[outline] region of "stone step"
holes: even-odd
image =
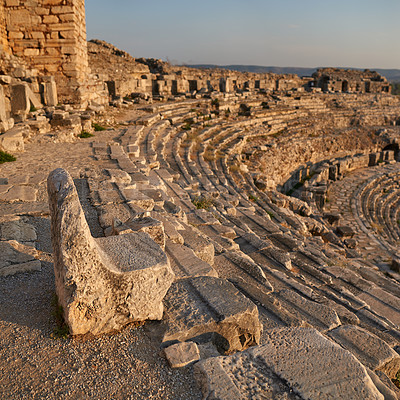
[[[166,316],[165,321],[165,330],[162,341],[166,345],[171,344],[175,341],[185,341],[191,339],[199,342],[212,340],[222,352],[240,351],[252,345],[258,344],[260,339],[261,326],[259,321],[257,308],[250,300],[245,297],[230,283],[223,279],[211,277],[198,277],[175,281],[165,297]]]
[[[207,276],[218,277],[217,271],[210,265],[195,255],[194,251],[186,246],[181,244],[177,244],[167,240],[166,245],[166,250],[169,257],[172,262],[171,264],[178,266],[178,271],[174,270],[177,277],[182,278],[194,277],[203,276]]]
[[[368,331],[356,326],[345,325],[336,328],[327,333],[330,337],[344,348],[354,354],[357,359],[365,366],[373,370],[380,370],[386,374],[390,379],[395,379],[397,373],[400,368],[400,355],[396,352],[382,340]]]
[[[287,399],[347,399],[358,400],[371,399],[380,400],[384,398],[369,376],[365,367],[354,358],[352,354],[332,342],[313,329],[305,328],[284,328],[282,329],[272,329],[267,332],[267,340],[265,344],[231,356],[211,358],[197,363],[195,367],[195,373],[203,392],[203,398],[227,400],[236,399],[274,399],[283,396]]]

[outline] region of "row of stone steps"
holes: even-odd
[[[163,222],[166,250],[178,279],[166,297],[167,315],[172,321],[181,320],[179,326],[169,326],[164,337],[164,343],[189,340],[212,331],[229,338],[231,349],[240,350],[248,345],[257,343],[257,329],[253,327],[249,330],[237,320],[235,334],[229,336],[223,323],[215,323],[226,311],[216,311],[216,303],[236,298],[245,304],[235,315],[242,315],[245,309],[250,310],[254,302],[257,306],[259,318],[265,328],[260,343],[267,343],[269,335],[282,329],[300,329],[294,327],[309,326],[324,334],[328,343],[337,342],[370,369],[392,376],[399,356],[393,349],[399,342],[399,306],[397,298],[399,287],[395,281],[369,268],[361,261],[349,262],[343,255],[344,249],[313,237],[308,229],[312,216],[304,217],[278,205],[293,204],[282,195],[269,196],[258,189],[250,175],[230,170],[227,155],[235,149],[241,136],[251,137],[251,133],[244,132],[247,123],[212,121],[210,127],[192,125],[192,129],[200,129],[196,135],[201,145],[186,140],[190,133],[154,118],[142,129],[122,136],[123,147],[95,145],[96,156],[109,157],[112,163],[131,178],[112,172],[103,180],[97,192],[104,190],[115,193],[99,196],[88,178],[94,198],[113,198],[109,204],[97,204],[102,213],[100,219],[104,228],[113,227],[116,218],[123,222],[141,214]],[[208,210],[198,210],[192,202],[198,197],[214,199]],[[119,151],[137,146],[140,150],[133,159]],[[207,314],[207,324],[198,322],[196,314],[200,312]],[[188,308],[191,318],[186,317],[181,304],[192,304]],[[207,146],[213,142],[212,158],[206,156]],[[157,190],[160,200],[147,196]],[[173,118],[175,114],[170,108],[168,117]],[[377,348],[383,349],[380,355],[373,351]],[[207,287],[215,291],[204,293]],[[394,388],[385,382],[389,391]],[[253,121],[253,125],[265,121]],[[375,382],[382,382],[377,376]]]

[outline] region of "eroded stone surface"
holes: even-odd
[[[166,348],[164,350],[165,355],[169,363],[172,368],[180,368],[186,366],[199,360],[200,358],[200,353],[197,344],[193,342],[185,342],[181,343],[177,343]]]
[[[0,194],[0,200],[8,202],[15,202],[19,201],[28,202],[34,202],[36,201],[37,189],[34,188],[29,186],[12,186],[6,193],[2,194]]]
[[[397,353],[381,339],[360,327],[347,325],[348,326],[341,326],[329,332],[329,335],[343,347],[351,352],[366,366],[372,369],[380,369],[387,373],[390,378],[394,379],[400,367],[400,355]]]
[[[24,242],[28,242],[35,241],[37,238],[36,232],[34,227],[21,219],[9,221],[0,224],[0,238],[3,240],[15,240]]]
[[[50,174],[48,180],[49,203],[52,219],[52,239],[54,251],[54,264],[57,294],[72,335],[89,333],[98,334],[116,330],[130,322],[148,319],[161,319],[163,314],[162,300],[173,280],[174,276],[166,255],[156,243],[145,233],[135,233],[105,238],[94,239],[91,235],[80,204],[72,179],[65,170],[57,169]]]
[[[285,328],[268,330],[266,344],[252,348],[244,352],[232,356],[212,358],[199,362],[195,367],[198,380],[202,387],[204,399],[245,399],[264,398],[271,399],[296,398],[316,400],[341,399],[365,400],[366,399],[383,400],[384,396],[377,389],[363,365],[359,363],[352,354],[330,341],[313,329],[303,328]],[[293,392],[301,397],[293,396]]]
[[[165,343],[177,340],[183,341],[209,334],[214,335],[213,339],[222,351],[231,351],[241,350],[259,343],[261,328],[258,315],[258,310],[254,303],[244,296],[230,283],[223,279],[211,277],[196,277],[175,282],[171,287],[165,299],[166,311],[166,330],[162,341]]]
[[[34,248],[30,253],[26,252],[23,252],[23,247],[18,245],[18,243],[14,241],[0,241],[0,276],[4,276],[13,275],[19,272],[37,271],[41,269],[41,262],[34,257],[31,253],[35,253]]]

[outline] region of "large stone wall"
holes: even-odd
[[[8,49],[8,44],[6,27],[6,23],[4,5],[4,0],[0,0],[0,50],[1,52],[1,47],[3,47],[3,49],[7,51]]]
[[[85,11],[84,0],[41,0],[33,2],[29,0],[5,0],[6,27],[8,34],[8,42],[13,54],[25,59],[30,67],[38,70],[40,74],[55,76],[60,98],[63,101],[81,102],[82,93],[79,89],[84,85],[86,77],[89,71],[87,57],[85,23]]]
[[[390,86],[385,77],[382,76],[375,71],[366,70],[362,71],[354,70],[349,70],[330,68],[322,68],[313,74],[315,86],[320,88],[326,92],[335,92],[380,93],[390,93]]]

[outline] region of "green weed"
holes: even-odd
[[[16,160],[16,158],[12,155],[6,152],[2,151],[0,151],[0,164],[7,162],[11,162]]]
[[[62,306],[59,305],[58,299],[56,294],[54,294],[52,300],[51,304],[53,309],[52,314],[55,320],[56,324],[56,326],[53,332],[52,336],[55,338],[59,338],[66,339],[69,335],[69,329],[64,319],[64,314]]]
[[[196,196],[192,201],[192,202],[196,207],[198,209],[203,209],[208,210],[215,205],[214,199],[210,197],[202,196]]]
[[[94,135],[86,131],[82,131],[81,134],[78,135],[78,137],[82,138],[86,138],[93,137]]]
[[[95,131],[102,131],[106,130],[106,128],[102,126],[97,123],[93,123],[92,126],[93,127]]]

